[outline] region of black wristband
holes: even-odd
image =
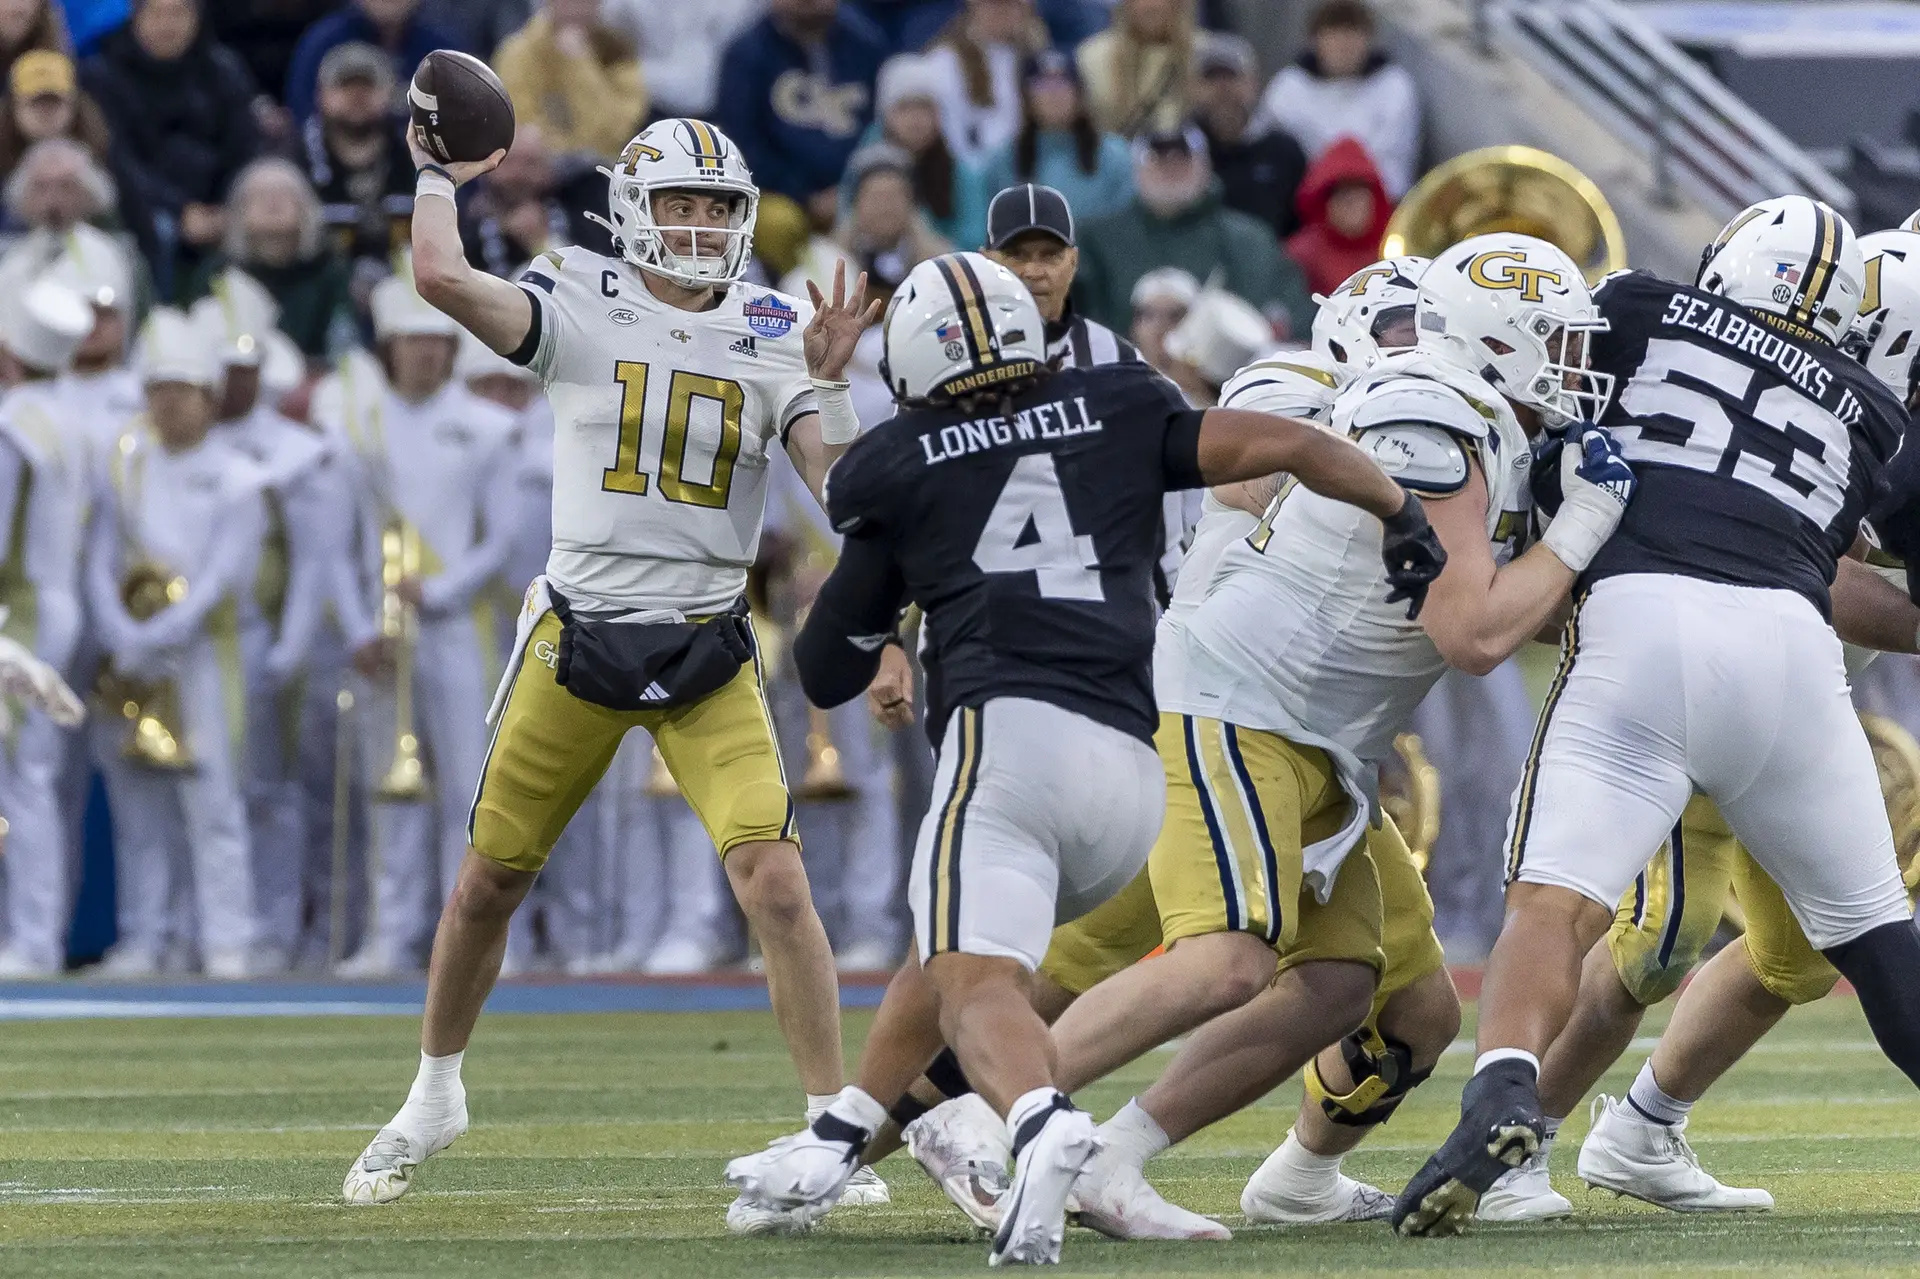
[[[890,646],[901,647],[904,651],[904,637],[896,630],[887,634],[884,638],[882,643],[882,647]]]
[[[449,170],[440,164],[431,161],[417,168],[416,179],[420,174],[429,173],[435,173],[445,178],[450,182],[457,184],[456,180]]]

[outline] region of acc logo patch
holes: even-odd
[[[618,325],[627,326],[637,323],[640,317],[634,310],[623,307],[611,309],[607,314],[609,320]]]
[[[743,306],[743,313],[751,330],[760,337],[779,338],[790,332],[797,317],[797,310],[783,301],[777,295],[770,294],[750,300]]]
[[[1543,284],[1550,281],[1557,289],[1566,287],[1561,273],[1550,269],[1526,265],[1525,253],[1515,248],[1484,252],[1469,262],[1466,273],[1471,281],[1481,287],[1498,290],[1519,290],[1523,301],[1540,303],[1544,298]],[[1493,267],[1504,266],[1497,274]]]

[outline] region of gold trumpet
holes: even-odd
[[[124,757],[151,769],[169,772],[189,772],[196,766],[184,736],[178,687],[172,679],[138,680],[117,672],[110,665],[100,673],[94,689],[105,706],[118,712],[130,727],[122,751]],[[153,560],[139,560],[129,568],[121,583],[120,598],[130,617],[143,622],[187,598],[188,581]]]
[[[1442,801],[1440,773],[1425,755],[1421,739],[1413,733],[1402,733],[1394,741],[1396,762],[1382,777],[1381,804],[1400,830],[1421,872],[1425,874],[1440,831]]]
[[[401,582],[420,577],[422,558],[421,540],[416,526],[398,517],[389,522],[381,536],[381,635],[393,644],[394,662],[395,739],[391,762],[376,786],[375,797],[385,802],[411,802],[425,798],[427,783],[414,714],[414,658],[418,635],[418,609],[401,594]]]

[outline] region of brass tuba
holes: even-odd
[[[1562,249],[1582,268],[1590,284],[1626,265],[1625,238],[1613,209],[1596,184],[1575,167],[1546,151],[1510,144],[1471,151],[1439,165],[1417,183],[1391,215],[1381,248],[1383,258],[1408,254],[1430,257],[1470,236],[1498,232],[1516,232],[1547,240]]]
[[[129,725],[122,756],[148,768],[169,772],[189,772],[196,766],[185,740],[178,687],[172,679],[138,680],[115,671],[109,663],[96,682],[95,691],[105,706],[118,712]],[[145,621],[187,597],[188,581],[152,559],[135,560],[121,581],[120,595],[124,608],[137,621]]]
[[[794,793],[796,799],[812,801],[834,801],[852,798],[856,792],[845,771],[840,750],[833,739],[831,717],[827,710],[808,704],[807,758],[801,780]]]
[[[414,660],[418,637],[418,615],[416,607],[401,595],[401,582],[420,577],[423,553],[418,529],[410,522],[397,516],[388,522],[381,535],[381,635],[393,644],[395,668],[394,679],[395,736],[391,761],[375,788],[375,797],[384,802],[415,802],[425,797],[427,789],[425,768],[416,727],[414,705]]]
[[[1394,820],[1406,842],[1421,873],[1425,874],[1440,831],[1442,808],[1442,785],[1440,773],[1425,755],[1421,739],[1413,733],[1401,733],[1394,741],[1396,759],[1383,773],[1381,781],[1381,806]]]

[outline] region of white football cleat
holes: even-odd
[[[1572,1215],[1572,1204],[1552,1187],[1549,1174],[1549,1158],[1555,1138],[1547,1137],[1537,1151],[1518,1167],[1501,1176],[1481,1199],[1476,1212],[1476,1220],[1495,1223],[1520,1223],[1561,1219]]]
[[[1061,1109],[1052,1114],[1019,1155],[1013,1183],[1003,1202],[1002,1220],[989,1255],[989,1266],[1012,1264],[1058,1264],[1064,1236],[1067,1201],[1077,1176],[1105,1145],[1090,1115],[1076,1109]]]
[[[743,1194],[729,1206],[725,1221],[731,1234],[744,1237],[777,1236],[795,1236],[807,1234],[819,1217],[800,1211],[768,1208],[754,1203]]]
[[[839,1205],[852,1207],[888,1205],[891,1201],[891,1193],[886,1183],[871,1166],[861,1166],[850,1177],[838,1200]]]
[[[1309,1225],[1385,1220],[1391,1217],[1395,1198],[1376,1188],[1339,1172],[1325,1189],[1309,1194],[1294,1182],[1283,1159],[1284,1147],[1274,1150],[1249,1179],[1239,1200],[1247,1221],[1260,1224]]]
[[[1088,1162],[1073,1185],[1072,1200],[1079,1224],[1115,1239],[1202,1240],[1230,1240],[1231,1232],[1221,1223],[1168,1202],[1147,1182],[1141,1169],[1110,1146]]]
[[[452,1122],[424,1136],[407,1133],[396,1127],[383,1127],[350,1168],[341,1189],[346,1203],[359,1205],[388,1203],[404,1195],[411,1187],[414,1170],[428,1158],[446,1148],[467,1131],[469,1124],[468,1112],[463,1099],[456,1117]]]
[[[1704,1170],[1685,1136],[1685,1121],[1669,1126],[1645,1120],[1624,1101],[1602,1096],[1595,1099],[1591,1111],[1593,1125],[1581,1148],[1576,1170],[1585,1183],[1678,1212],[1728,1212],[1772,1210],[1775,1200],[1765,1189],[1727,1187]]]
[[[908,1124],[902,1133],[910,1154],[945,1195],[980,1229],[993,1233],[1000,1226],[1000,1205],[1010,1185],[1011,1144],[1004,1122],[978,1094],[969,1094],[940,1104]]]
[[[851,1177],[859,1169],[858,1150],[846,1141],[823,1139],[810,1128],[772,1142],[764,1151],[734,1159],[727,1164],[726,1177],[748,1203],[765,1209],[798,1214],[809,1228],[838,1202]]]

